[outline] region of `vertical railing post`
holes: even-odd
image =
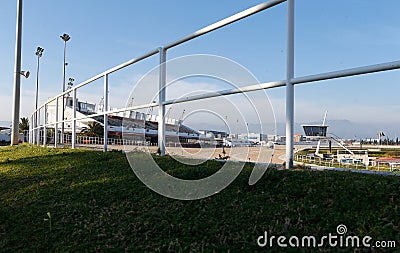
[[[41,129],[40,124],[40,110],[39,110],[35,113],[37,113],[36,120],[37,120],[36,123],[36,138],[35,136],[36,141],[36,145],[38,145],[39,147],[40,143],[40,127]]]
[[[286,85],[286,169],[289,169],[293,167],[294,149],[294,89],[294,85],[290,82],[294,77],[294,0],[288,0],[287,3],[287,62]]]
[[[33,144],[35,144],[36,146],[37,142],[38,128],[38,111],[36,111],[34,121],[34,126],[33,135],[34,133],[33,140]]]
[[[64,140],[65,121],[65,111],[66,107],[65,94],[63,94],[62,97],[62,102],[61,120],[61,127],[60,138],[60,142],[62,143],[63,147],[66,142],[65,138]]]
[[[58,96],[55,101],[56,101],[55,104],[55,126],[54,141],[54,145],[56,149],[58,145],[58,111],[59,109]]]
[[[29,120],[29,138],[28,140],[31,145],[32,143],[32,138],[31,140],[32,134],[32,123],[33,125],[32,117],[33,119],[32,114]]]
[[[34,121],[35,121],[35,134],[34,139],[35,139],[34,143],[38,144],[38,139],[40,135],[40,126],[39,128],[40,124],[39,120],[40,118],[40,110],[37,110],[36,113]]]
[[[104,122],[103,143],[104,147],[103,150],[105,153],[108,149],[108,114],[104,114]],[[108,75],[105,75],[104,78],[104,101],[103,112],[107,112],[108,110]]]
[[[167,50],[162,47],[159,49],[160,53],[160,62],[159,83],[159,105],[158,126],[158,146],[161,157],[165,155],[165,105],[163,104],[166,98],[166,51]]]
[[[34,112],[31,118],[32,125],[31,128],[31,135],[32,135],[30,139],[32,141],[29,143],[34,144],[35,144],[35,123],[36,125],[35,121],[36,122],[35,118],[36,116],[36,112]]]
[[[75,148],[76,144],[76,112],[77,104],[76,106],[77,100],[77,89],[73,89],[72,94],[73,92],[73,98],[72,115],[72,135],[71,144],[73,149]]]
[[[30,142],[32,144],[36,143],[35,142],[34,136],[35,134],[35,118],[36,112],[34,112],[31,117],[30,127],[31,129],[30,135],[31,133]]]
[[[44,118],[43,133],[43,144],[44,148],[46,146],[47,136],[47,125],[46,127],[47,121],[47,105],[45,105],[44,108]]]
[[[33,139],[33,133],[32,135],[33,127],[33,117],[32,115],[29,121],[29,143],[32,144],[33,142],[32,137]]]
[[[30,128],[29,135],[29,143],[32,144],[33,142],[33,138],[32,140],[33,136],[33,114],[30,119],[29,128]]]

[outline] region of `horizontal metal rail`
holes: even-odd
[[[31,123],[33,120],[34,116],[40,114],[40,110],[44,110],[44,121],[43,125],[29,128],[33,137],[36,131],[40,132],[43,127],[44,132],[48,131],[48,127],[55,126],[56,132],[59,124],[63,125],[67,122],[72,122],[72,135],[71,144],[74,149],[76,142],[76,122],[81,121],[99,116],[104,116],[104,129],[107,129],[107,116],[127,111],[132,111],[154,107],[159,107],[158,119],[159,125],[158,131],[160,154],[163,155],[165,151],[165,106],[175,104],[211,98],[274,88],[286,86],[286,136],[288,137],[286,145],[286,167],[289,168],[293,160],[293,138],[294,118],[294,85],[313,82],[354,76],[398,69],[400,69],[400,61],[389,62],[385,63],[347,69],[300,77],[294,77],[294,0],[269,0],[200,29],[193,33],[159,48],[155,49],[144,55],[130,60],[105,71],[65,91],[50,99],[31,114]],[[189,96],[165,101],[166,73],[164,63],[166,59],[167,50],[223,27],[260,12],[273,7],[284,2],[288,2],[287,7],[287,60],[286,79],[282,80],[257,84],[252,84],[247,86]],[[160,54],[160,62],[161,70],[159,74],[159,89],[160,93],[158,102],[118,109],[108,111],[107,101],[108,101],[108,75],[157,54]],[[76,97],[78,89],[95,81],[104,78],[104,95],[105,101],[104,111],[92,115],[76,116]],[[57,115],[59,110],[58,99],[64,100],[66,95],[72,93],[74,100],[72,112],[72,118],[68,120],[65,119],[59,120]],[[54,101],[56,101],[56,117],[55,122],[48,122],[46,115],[48,109],[46,106]],[[104,151],[107,151],[107,141],[104,141]],[[103,136],[107,140],[107,130],[105,130]],[[55,137],[55,147],[57,147],[57,137]],[[43,139],[43,145],[46,145],[46,139]],[[65,111],[65,106],[60,108]],[[40,139],[37,140],[39,145]]]
[[[379,72],[398,69],[400,68],[400,61],[395,61],[379,64],[371,65],[360,67],[347,69],[343,70],[324,73],[320,74],[301,77],[296,77],[290,81],[294,84],[308,83],[311,82],[320,81],[338,78],[354,76],[359,75]]]
[[[218,91],[202,94],[191,96],[189,96],[177,99],[168,100],[163,103],[164,105],[168,105],[186,102],[210,98],[221,96],[230,95],[247,92],[273,88],[278,87],[285,86],[285,81],[281,80],[282,81],[278,81],[265,83],[238,88],[231,89]]]
[[[102,116],[106,114],[113,114],[122,112],[135,110],[144,109],[152,107],[156,107],[160,105],[157,103],[149,103],[151,104],[146,104],[135,106],[128,107],[115,110],[94,114],[83,117],[76,118],[76,120],[81,120],[94,117],[97,116]]]
[[[400,61],[394,61],[385,63],[365,66],[318,74],[319,75],[312,75],[294,78],[290,81],[294,85],[308,83],[319,81],[341,78],[386,71],[400,69]],[[193,101],[235,94],[281,87],[286,86],[286,81],[284,80],[269,82],[237,88],[218,91],[175,99],[168,100],[162,103],[164,105],[169,105]],[[92,118],[98,116],[102,116],[106,114],[113,114],[127,111],[131,111],[159,106],[159,103],[150,103],[148,104],[138,105],[119,109],[88,115],[84,117],[78,117],[74,119],[66,120],[63,122],[71,122],[74,120],[82,120]],[[45,124],[47,125],[62,124],[62,120],[58,122],[53,122],[50,124]]]
[[[210,32],[218,29],[235,22],[257,13],[277,5],[286,1],[287,0],[273,0],[266,2],[262,3],[238,13],[231,16],[208,26],[201,29],[192,34],[181,39],[177,41],[170,43],[163,47],[165,51],[166,50],[188,41],[196,38]],[[126,67],[143,60],[156,54],[160,52],[161,48],[160,47],[153,50],[142,56],[138,57],[116,66],[97,75],[75,86],[70,89],[65,91],[50,99],[46,103],[54,101],[54,100],[67,94],[74,90],[86,85],[99,79],[103,77]],[[39,110],[43,108],[45,104],[43,104],[37,109]]]
[[[126,67],[143,60],[148,58],[159,53],[160,48],[157,48],[144,55],[133,59],[114,67],[86,81],[77,85],[71,89],[77,89],[87,84],[99,79],[103,77],[119,70]],[[68,93],[69,92],[65,92],[64,94]]]
[[[164,46],[164,49],[169,49],[178,45],[182,44],[186,42],[213,31],[250,16],[267,9],[275,6],[286,1],[287,0],[273,0],[266,2],[262,3],[250,8],[217,22],[203,28],[181,39],[174,42],[168,44]]]
[[[57,99],[57,98],[61,98],[65,95],[73,91],[99,79],[105,76],[124,68],[138,62],[148,58],[158,53],[159,53],[160,48],[157,48],[144,55],[130,60],[126,62],[116,66],[97,75],[75,86],[70,89],[65,91],[50,99],[44,104],[39,107],[38,110],[42,108],[47,104]]]
[[[51,122],[44,124],[42,124],[37,127],[32,127],[31,130],[34,130],[41,129],[41,128],[50,126],[51,127],[57,124],[62,124],[63,122],[61,121],[57,121],[59,122]],[[73,122],[73,118],[67,120],[65,120],[64,123],[68,123],[68,122],[72,123]]]
[[[355,68],[346,69],[338,71],[322,73],[322,74],[299,77],[291,79],[291,83],[294,85],[298,84],[307,83],[332,79],[347,77],[366,74],[379,72],[391,70],[400,69],[400,61],[390,62],[381,64],[371,65]],[[168,105],[198,100],[216,97],[241,93],[261,90],[286,86],[286,80],[282,80],[278,81],[270,82],[247,86],[239,88],[217,91],[208,93],[185,97],[177,99],[168,100],[163,103],[164,105]]]

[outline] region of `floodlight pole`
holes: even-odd
[[[15,58],[14,84],[13,101],[13,107],[12,128],[11,141],[11,145],[18,145],[19,139],[19,122],[20,100],[20,84],[21,62],[21,53],[22,31],[22,4],[23,4],[22,0],[18,0],[17,5],[17,14],[16,35]]]
[[[38,47],[36,53],[35,53],[37,57],[37,63],[36,82],[36,88],[35,107],[35,116],[34,123],[35,121],[34,127],[37,128],[38,126],[37,113],[38,115],[38,103],[39,85],[39,77],[40,63],[40,59],[43,53],[44,49],[40,47]],[[34,139],[35,140],[40,137],[39,136],[40,131],[37,129],[33,131],[37,132],[36,133]]]
[[[70,39],[70,36],[67,34],[63,34],[63,35],[59,37],[64,41],[64,52],[63,71],[63,90],[61,91],[65,92],[65,88],[66,72],[66,64],[67,66],[66,59],[66,47],[67,41],[71,40]],[[65,109],[65,97],[63,94],[62,101],[62,118],[61,137],[61,143],[65,144],[64,143],[64,133]]]
[[[286,169],[289,169],[293,167],[294,153],[294,90],[294,86],[292,80],[294,77],[294,0],[288,0],[287,3],[287,65],[286,88]]]
[[[62,113],[61,113],[62,118],[61,135],[61,142],[63,146],[64,144],[64,134],[65,126],[64,128],[65,112],[65,95],[63,95],[62,100]],[[66,42],[68,42],[64,40],[64,48],[63,73],[63,88],[62,90],[64,93],[65,89],[66,69]]]

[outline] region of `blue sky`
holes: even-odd
[[[75,83],[79,83],[109,68],[187,35],[207,25],[262,2],[253,0],[241,1],[121,1],[87,0],[83,1],[49,0],[24,0],[22,69],[32,71],[32,78],[22,80],[22,98],[21,116],[28,116],[34,106],[36,58],[35,53],[37,45],[45,48],[41,62],[40,85],[40,103],[62,90],[62,79],[63,43],[58,36],[67,32],[71,37],[67,51],[67,77],[75,77]],[[375,1],[351,0],[322,1],[314,0],[296,0],[296,61],[295,74],[299,76],[391,61],[400,60],[400,22],[398,15],[400,4],[398,0]],[[400,92],[400,70],[388,72],[301,85],[295,87],[296,105],[296,122],[313,122],[321,119],[325,110],[329,110],[328,119],[345,119],[363,125],[373,138],[377,131],[384,130],[389,136],[400,135],[400,104],[398,100]],[[281,80],[285,78],[285,63],[286,3],[275,7],[168,51],[168,59],[189,54],[214,54],[229,58],[246,67],[262,82]],[[0,69],[0,106],[7,109],[0,111],[0,121],[11,121],[14,60],[16,0],[3,0],[0,9]],[[157,64],[157,56],[111,76],[111,105],[118,108],[128,100],[126,89]],[[280,88],[268,91],[278,122],[283,122],[285,117],[284,98],[284,89]],[[86,94],[95,93],[95,88],[86,88]],[[95,85],[101,94],[100,83]],[[85,99],[100,100],[89,96]]]

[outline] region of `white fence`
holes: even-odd
[[[47,129],[46,138],[44,136],[44,132],[42,131],[38,132],[38,136],[39,144],[43,145],[45,142],[47,146],[48,145],[56,145],[55,141],[56,139],[60,140],[63,139],[63,143],[58,142],[57,145],[60,146],[60,144],[66,145],[70,145],[73,143],[71,134],[64,134],[62,138],[60,132],[56,138],[53,132],[49,132],[51,131]],[[124,146],[147,146],[145,147],[154,146],[158,145],[149,141],[137,140],[128,139],[120,138],[106,138],[107,142],[107,145]],[[96,146],[96,148],[104,148],[104,142],[105,138],[96,136],[76,136],[74,141],[75,145],[84,146]],[[171,147],[177,147],[183,144],[179,144],[175,142],[166,142],[166,146]],[[20,139],[22,143],[24,138],[23,134],[20,134]],[[28,132],[25,138],[29,138]]]
[[[294,85],[299,84],[331,79],[365,74],[396,69],[400,69],[400,61],[391,62],[354,68],[308,76],[294,77],[294,47],[295,43],[294,36],[294,4],[295,0],[270,0],[250,8],[199,30],[183,38],[151,51],[144,55],[121,64],[87,80],[56,96],[43,105],[30,116],[31,134],[30,142],[34,143],[46,145],[46,137],[42,141],[38,140],[37,134],[40,130],[46,132],[46,128],[54,128],[57,133],[60,124],[64,124],[67,120],[61,119],[57,113],[55,122],[49,122],[44,118],[44,124],[36,124],[39,120],[33,121],[40,117],[40,110],[44,110],[44,117],[46,117],[46,112],[48,104],[55,101],[56,107],[58,113],[59,100],[63,101],[64,95],[71,94],[74,99],[72,120],[67,122],[72,122],[72,136],[71,143],[72,149],[76,147],[77,134],[76,127],[77,121],[96,116],[104,116],[104,151],[107,151],[107,146],[109,142],[107,140],[107,120],[108,114],[127,111],[143,109],[151,107],[159,107],[158,145],[161,151],[161,155],[165,155],[165,106],[180,103],[220,96],[225,96],[240,93],[278,87],[286,86],[286,136],[292,136],[292,138],[286,138],[286,167],[289,168],[293,166],[294,155],[293,148],[294,141],[293,137],[294,133]],[[250,84],[245,87],[204,94],[177,99],[169,100],[165,100],[166,84],[166,55],[168,50],[198,37],[245,18],[268,9],[284,2],[287,2],[287,32],[286,79],[272,82],[263,83],[259,85]],[[108,108],[109,95],[108,92],[108,79],[109,75],[119,70],[157,54],[159,55],[160,66],[159,77],[159,102],[153,103],[119,109],[120,110],[107,111],[84,117],[77,118],[76,113],[76,101],[78,90],[82,87],[87,85],[99,79],[103,79],[104,83],[104,108]],[[56,147],[60,142],[56,134],[54,144]]]

